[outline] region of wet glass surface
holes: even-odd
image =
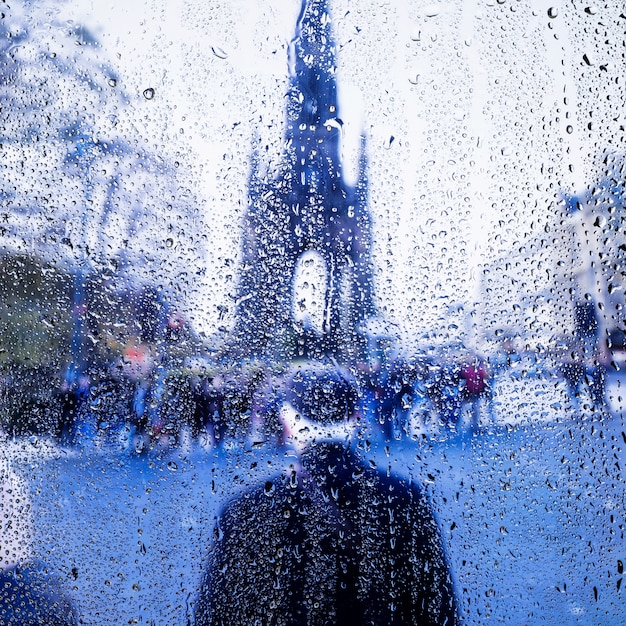
[[[618,1],[595,5],[514,0],[431,3],[330,0],[252,2],[96,3],[17,1],[0,6],[1,193],[0,198],[0,568],[0,617],[10,624],[408,623],[619,624],[623,616],[624,508],[625,273],[624,8]]]

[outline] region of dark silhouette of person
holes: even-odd
[[[566,375],[573,396],[577,397],[581,389],[583,382],[587,383],[593,403],[597,406],[603,406],[606,380],[606,370],[598,360],[600,329],[596,301],[592,298],[576,302],[574,310],[575,324],[575,336],[580,348],[580,364],[576,363],[576,359],[572,358],[569,364],[570,368]]]
[[[380,421],[386,441],[401,437],[407,426],[408,412],[415,398],[415,386],[417,379],[416,369],[403,360],[399,359],[391,364],[390,370],[385,377],[382,398],[380,405]]]
[[[426,392],[431,401],[440,420],[447,426],[456,426],[459,422],[461,418],[463,403],[463,397],[461,387],[461,369],[458,363],[450,362],[443,362],[440,366],[436,367],[430,376],[426,386]]]
[[[486,399],[489,416],[491,417],[492,411],[490,375],[484,360],[476,355],[472,355],[462,363],[459,374],[463,383],[462,394],[463,401],[471,406],[471,421],[470,428],[475,429],[479,426],[480,418],[480,407],[481,397]]]
[[[411,480],[403,480],[380,472],[362,461],[344,442],[354,428],[356,390],[350,379],[335,368],[307,366],[294,371],[287,393],[287,401],[281,413],[287,437],[299,455],[290,469],[231,501],[221,510],[195,608],[195,625],[282,625],[286,626],[326,624],[359,625],[454,625],[458,619],[452,581],[439,530],[430,506],[421,488]]]

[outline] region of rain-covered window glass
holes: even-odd
[[[625,457],[626,277],[625,7],[616,0],[600,3],[527,0],[416,1],[330,0],[93,1],[8,0],[0,2],[0,624],[294,625],[299,624],[623,624],[625,617]]]

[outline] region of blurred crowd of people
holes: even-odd
[[[56,435],[62,445],[114,444],[139,452],[187,445],[198,441],[204,448],[220,446],[229,440],[270,441],[280,444],[281,434],[278,419],[285,392],[285,366],[273,367],[260,361],[241,362],[234,366],[213,364],[204,360],[170,365],[161,363],[148,345],[132,344],[125,351],[121,363],[111,369],[108,375],[91,384],[86,377],[79,378],[73,386],[65,386],[58,392],[62,408]],[[438,363],[430,359],[413,362],[395,359],[387,366],[364,364],[354,373],[358,384],[358,405],[362,420],[387,440],[398,439],[407,433],[409,419],[420,406],[423,410],[422,419],[435,419],[445,426],[454,427],[460,423],[466,410],[472,414],[470,428],[478,427],[480,403],[489,404],[490,376],[485,359],[475,357],[461,361]]]
[[[206,357],[165,359],[150,342],[134,339],[126,346],[120,359],[94,379],[79,371],[67,377],[56,393],[58,409],[52,431],[59,443],[66,446],[113,445],[137,452],[198,444],[205,448],[219,447],[228,441],[272,442],[280,444],[278,415],[285,392],[285,365],[271,365],[260,360],[244,360],[233,364],[216,362]],[[363,423],[388,442],[423,430],[444,429],[472,431],[482,425],[497,422],[494,406],[494,391],[500,377],[506,374],[532,376],[542,369],[550,368],[551,377],[563,380],[575,406],[584,396],[596,407],[604,404],[606,365],[567,347],[555,358],[520,351],[507,339],[489,359],[458,346],[438,354],[411,358],[373,358],[352,367],[358,390],[358,405]]]
[[[262,359],[248,359],[210,352],[198,342],[184,317],[155,290],[145,289],[132,297],[126,307],[123,339],[94,351],[86,350],[86,337],[105,333],[94,324],[100,317],[86,305],[73,312],[76,319],[69,358],[61,376],[45,368],[37,374],[14,367],[5,370],[0,378],[0,427],[9,435],[52,435],[63,446],[113,445],[137,452],[198,444],[205,448],[218,447],[228,441],[279,442],[278,413],[284,393],[286,364],[274,365]],[[388,441],[442,429],[471,431],[483,424],[498,422],[496,395],[499,380],[506,375],[534,376],[541,370],[560,380],[577,409],[588,403],[599,408],[605,401],[606,372],[616,352],[624,347],[623,337],[614,334],[605,342],[601,341],[594,302],[577,304],[575,332],[556,338],[552,349],[532,349],[514,336],[503,336],[486,358],[460,343],[430,347],[418,355],[404,356],[382,338],[368,338],[368,353],[350,366],[356,381],[361,422]],[[315,338],[302,338],[312,344]]]

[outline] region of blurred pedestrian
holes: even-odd
[[[397,359],[392,362],[385,378],[383,391],[380,406],[380,421],[386,441],[401,438],[402,433],[406,431],[408,415],[415,399],[415,392],[414,387],[417,380],[417,370],[402,359]]]
[[[207,372],[199,381],[194,390],[195,398],[195,421],[197,425],[197,429],[199,433],[206,433],[206,446],[216,446],[223,442],[225,431],[223,420],[223,395],[221,391],[219,378],[216,372]]]
[[[149,441],[148,428],[150,421],[150,405],[156,360],[151,346],[137,338],[133,338],[128,343],[124,350],[122,357],[122,372],[134,387],[133,395],[128,417],[129,432],[129,450],[140,453],[145,451]]]
[[[90,423],[86,411],[81,411],[82,405],[89,395],[90,389],[90,379],[85,373],[81,373],[74,365],[70,364],[64,376],[58,396],[60,401],[60,417],[56,433],[59,443],[66,446],[75,444],[80,439],[93,438],[95,434],[95,427]]]
[[[581,362],[584,367],[584,378],[576,384],[576,390],[580,392],[580,382],[584,382],[587,386],[592,403],[599,407],[605,405],[605,395],[606,373],[605,364],[607,359],[605,347],[599,343],[600,325],[598,317],[597,304],[594,299],[587,294],[586,298],[576,302],[574,309],[575,330],[574,334],[576,343],[581,351]]]
[[[463,384],[462,390],[464,402],[470,404],[471,416],[471,428],[474,429],[478,427],[480,419],[480,407],[483,400],[487,402],[489,415],[491,412],[491,406],[489,373],[486,362],[478,356],[474,355],[467,359],[461,366],[459,374]]]
[[[463,404],[462,382],[459,364],[447,361],[430,368],[429,378],[426,382],[426,392],[438,417],[445,426],[454,427],[459,423],[461,417]]]

